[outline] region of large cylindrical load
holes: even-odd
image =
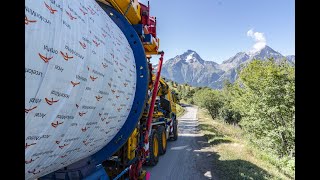
[[[144,57],[142,44],[135,40],[134,44],[138,44],[139,54],[133,51],[131,40],[127,40],[130,35],[124,33],[99,5],[93,0],[86,0],[36,1],[26,0],[25,5],[25,111],[25,179],[34,179],[45,175],[88,157],[99,151],[104,151],[104,155],[112,153],[123,144],[132,131],[142,109],[147,85],[147,76],[145,62],[138,62],[137,56]],[[121,138],[121,142],[106,148],[113,140]]]

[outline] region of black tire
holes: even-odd
[[[159,146],[159,140],[157,132],[154,128],[153,130],[152,128],[151,133],[149,137],[149,159],[146,163],[146,165],[150,166],[154,166],[158,163],[159,157],[159,153],[157,154],[154,154],[154,144],[156,140],[158,144],[158,148]],[[159,152],[159,149],[157,151]]]
[[[167,138],[166,134],[165,127],[160,125],[157,130],[159,139],[159,154],[162,155],[166,153],[167,143]],[[162,139],[165,138],[164,140]],[[164,141],[164,145],[163,143]]]
[[[178,139],[178,124],[176,119],[174,119],[173,126],[173,135],[175,135],[171,138],[174,142],[175,141]]]

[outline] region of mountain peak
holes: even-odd
[[[263,49],[259,50],[262,51],[274,52],[277,53],[275,50],[270,47],[266,45]]]
[[[196,56],[199,56],[196,51],[192,50],[188,49],[190,50],[188,50],[182,54],[180,55],[182,56],[186,56],[191,55],[194,56],[192,55]]]
[[[198,62],[202,64],[203,64],[204,60],[200,57],[196,51],[192,50],[188,49],[190,50],[188,50],[181,55],[180,56],[181,60],[183,60],[188,63]]]
[[[238,52],[237,54],[222,62],[222,64],[231,63],[236,62],[234,63],[238,63],[243,62],[243,61],[248,59],[249,58],[247,54],[244,52]]]
[[[269,46],[265,46],[264,48],[259,51],[255,52],[256,53],[249,54],[251,60],[252,59],[259,59],[263,60],[264,59],[273,57],[273,58],[277,59],[283,57],[283,55],[282,55],[278,52],[274,50],[270,47]]]
[[[233,56],[226,60],[222,62],[223,63],[218,66],[222,69],[222,70],[227,71],[238,66],[240,64],[248,60],[249,59],[249,55],[247,53],[243,52],[240,52],[238,53],[234,56]]]

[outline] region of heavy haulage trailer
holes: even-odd
[[[145,5],[135,0],[47,0],[39,1],[25,0],[25,81],[25,179],[38,179],[42,180],[53,179],[148,179],[150,174],[142,169],[143,165],[156,165],[160,155],[165,154],[168,140],[176,140],[178,137],[176,113],[176,95],[160,76],[164,53],[159,50],[160,41],[156,33],[156,18],[151,16],[149,3]],[[157,71],[153,72],[150,58],[155,55],[160,56]]]

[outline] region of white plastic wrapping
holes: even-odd
[[[57,170],[95,153],[109,143],[126,121],[134,99],[136,80],[135,60],[130,46],[123,33],[94,0],[46,0],[42,1],[26,0],[25,5],[25,83],[25,179],[34,179]]]

